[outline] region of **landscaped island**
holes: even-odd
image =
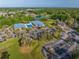
[[[78,47],[79,43],[79,9],[68,9],[56,8],[52,9],[54,8],[29,8],[31,9],[25,8],[1,8],[0,11],[0,59],[78,59],[79,53],[79,45]]]

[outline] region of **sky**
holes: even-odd
[[[79,0],[0,0],[0,7],[75,7],[79,8]]]

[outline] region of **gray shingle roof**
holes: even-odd
[[[42,51],[44,55],[47,59],[60,59],[68,57],[66,58],[71,59],[69,57],[71,56],[67,57],[69,56],[66,56],[71,54],[71,51],[72,53],[74,48],[76,51],[77,44],[73,43],[71,44],[67,42],[64,41],[64,40],[60,40],[57,42],[53,43],[49,43],[44,46],[43,45]],[[73,50],[72,48],[73,46]]]

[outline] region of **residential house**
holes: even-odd
[[[29,32],[31,38],[33,39],[37,39],[38,40],[42,37],[43,33],[43,30],[34,30]]]
[[[28,28],[32,28],[33,26],[33,24],[32,23],[29,23],[25,24],[25,27]]]
[[[3,42],[4,40],[0,35],[0,42]]]
[[[75,42],[79,43],[79,33],[75,31],[72,31],[68,33],[70,39],[71,39]]]
[[[63,40],[61,40],[54,42],[50,42],[44,46],[43,46],[42,50],[43,56],[44,54],[45,59],[71,59],[72,58],[72,54],[74,54],[74,52],[72,52],[77,50],[77,43],[73,42],[74,43],[67,42]]]
[[[67,39],[69,37],[67,33],[66,32],[62,32],[60,33],[61,35],[61,39]]]
[[[36,20],[37,21],[32,21],[30,22],[34,25],[32,26],[39,27],[45,26],[43,22]]]
[[[5,36],[7,35],[3,32],[0,32],[0,42],[2,42],[6,40]]]
[[[21,23],[17,23],[19,24],[14,24],[14,27],[15,29],[20,28],[25,28],[25,25]]]

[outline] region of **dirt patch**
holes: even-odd
[[[23,54],[30,53],[32,49],[30,48],[32,47],[26,46],[22,46],[24,47],[20,47],[20,52]]]

